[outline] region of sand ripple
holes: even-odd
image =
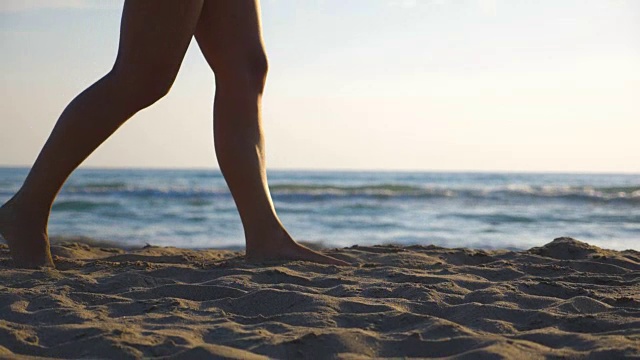
[[[559,238],[544,246],[520,252],[450,249],[431,246],[359,246],[328,251],[331,255],[360,265],[350,268],[294,262],[259,266],[244,264],[241,253],[212,250],[197,251],[154,247],[128,251],[68,242],[54,246],[58,270],[12,270],[5,245],[0,246],[0,358],[21,355],[61,358],[142,358],[164,357],[180,359],[223,358],[330,358],[399,357],[508,358],[583,358],[610,359],[640,356],[640,253],[631,250],[620,252],[605,250],[568,238]]]

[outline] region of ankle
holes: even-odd
[[[286,230],[276,214],[273,212],[271,213],[256,215],[250,217],[248,216],[242,217],[242,222],[245,235],[246,238],[263,237],[267,234],[279,234],[287,231]]]
[[[38,224],[45,227],[50,213],[50,208],[37,204],[30,203],[21,197],[21,192],[18,192],[1,207],[0,209],[9,214],[14,218],[29,218],[32,224],[38,226]]]
[[[263,231],[245,232],[246,249],[249,251],[255,251],[259,252],[270,249],[279,248],[295,242],[293,239],[282,225],[275,228],[265,229]]]

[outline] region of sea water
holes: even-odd
[[[268,173],[270,188],[278,214],[290,233],[297,239],[335,247],[378,244],[432,244],[449,247],[496,248],[524,249],[545,244],[557,237],[568,236],[610,249],[640,249],[640,175],[493,173],[310,171],[274,171]],[[242,247],[244,243],[242,225],[224,179],[218,170],[79,169],[70,178],[54,203],[49,225],[50,237],[84,237],[118,242],[127,246],[140,246],[147,244],[193,248],[227,248]],[[0,168],[0,202],[4,203],[16,192],[27,174],[28,169]]]

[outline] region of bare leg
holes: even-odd
[[[343,265],[347,263],[315,252],[295,242],[287,232],[277,216],[268,188],[266,172],[264,141],[260,114],[261,100],[267,69],[267,61],[262,42],[258,4],[256,0],[214,0],[205,2],[195,35],[202,52],[216,75],[216,91],[214,109],[214,126],[215,148],[221,170],[229,186],[242,220],[246,241],[246,255],[248,261],[258,262],[268,260],[304,260],[316,262]]]
[[[203,0],[128,0],[125,4],[122,18],[119,51],[113,70],[74,99],[63,112],[19,192],[0,209],[0,233],[8,242],[15,265],[23,267],[53,266],[47,234],[47,223],[52,204],[58,192],[72,171],[127,120],[137,112],[158,100],[168,92],[174,80],[195,29],[202,8]]]

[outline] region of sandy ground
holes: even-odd
[[[351,268],[294,262],[257,266],[244,263],[241,252],[150,247],[136,250],[124,250],[77,243],[63,243],[53,246],[58,270],[12,270],[7,247],[0,244],[0,357],[105,358],[121,359],[146,357],[191,358],[287,358],[450,357],[464,359],[590,358],[605,359],[640,357],[640,253],[632,250],[621,252],[605,250],[568,238],[560,238],[542,247],[519,252],[440,248],[432,246],[379,246],[326,250],[330,255],[359,264]]]

